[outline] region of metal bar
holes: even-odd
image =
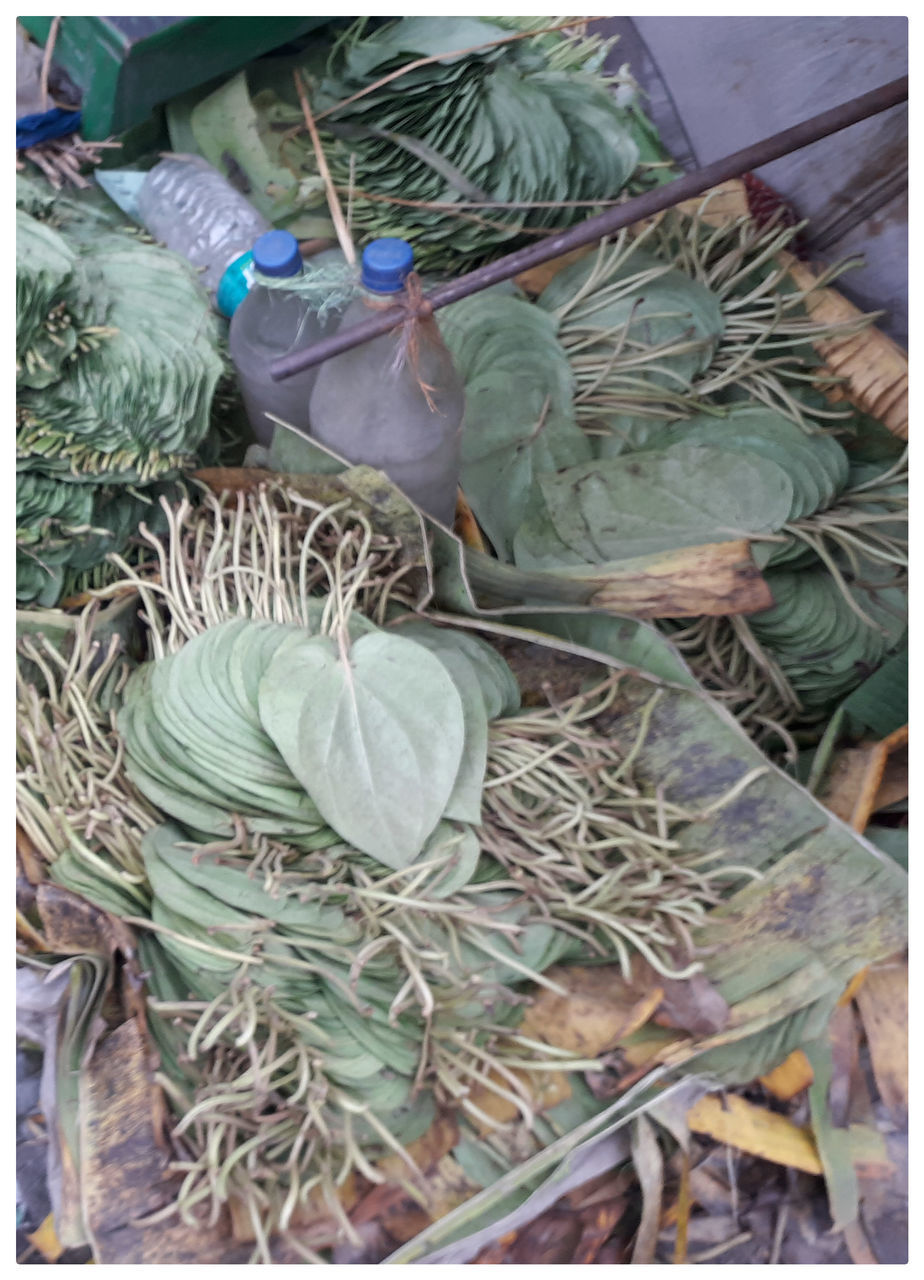
[[[908,100],[908,77],[905,76],[762,140],[661,187],[645,193],[561,233],[510,254],[457,279],[439,286],[422,299],[414,314],[422,316],[565,253],[581,247],[703,192]],[[298,352],[294,352],[270,364],[271,377],[277,381],[315,365],[393,329],[407,318],[407,308],[396,305]]]

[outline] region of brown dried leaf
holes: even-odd
[[[874,798],[872,809],[873,813],[909,798],[909,769],[908,746],[906,744],[897,750],[889,754],[885,764],[879,787]]]
[[[633,986],[639,989],[652,989],[659,984],[664,994],[653,1019],[658,1026],[686,1031],[695,1035],[715,1034],[725,1027],[729,1018],[729,1005],[703,973],[697,973],[687,979],[670,979],[662,977],[642,957],[633,957]]]
[[[567,1194],[561,1203],[581,1212],[623,1197],[633,1185],[633,1179],[627,1169],[608,1171],[596,1176]]]
[[[459,1140],[457,1120],[443,1111],[422,1137],[408,1145],[407,1152],[420,1170],[421,1178],[416,1178],[404,1160],[396,1154],[387,1157],[376,1166],[389,1180],[366,1193],[349,1213],[354,1226],[376,1221],[399,1243],[412,1238],[430,1222],[441,1218],[480,1189],[468,1181],[461,1168],[448,1154]]]
[[[596,608],[641,618],[711,616],[752,613],[772,606],[772,595],[752,557],[750,543],[743,539],[683,548],[607,564],[605,577],[598,571],[581,571],[580,577],[600,582],[589,603]]]
[[[126,1014],[139,1018],[142,1027],[146,1027],[146,1006],[143,981],[138,963],[135,937],[131,929],[116,917],[62,886],[46,881],[37,886],[36,903],[48,952],[64,955],[104,955],[118,962],[112,971],[119,981],[118,994]]]
[[[831,1123],[838,1128],[846,1128],[849,1121],[855,1078],[859,1070],[859,1031],[853,1005],[839,1005],[833,1012],[828,1027],[828,1034],[832,1052],[833,1075],[828,1087],[827,1101]]]
[[[830,810],[860,833],[865,829],[874,810],[877,795],[884,772],[887,756],[883,743],[874,742],[844,749],[835,757],[824,791],[819,797]]]
[[[629,984],[614,967],[585,968],[570,967],[552,969],[549,976],[568,991],[567,997],[543,988],[538,992],[521,1025],[520,1034],[568,1050],[582,1057],[596,1057],[610,1050],[646,1023],[663,999],[663,978],[646,987],[643,977]]]
[[[643,1113],[634,1121],[632,1143],[632,1159],[642,1192],[642,1212],[632,1255],[632,1264],[650,1264],[654,1262],[658,1239],[662,1208],[664,1175],[663,1158],[654,1126]]]
[[[909,427],[908,396],[909,370],[907,353],[880,329],[869,327],[856,335],[814,344],[828,369],[846,383],[841,394],[882,423],[899,438],[907,440]],[[862,314],[854,305],[832,288],[820,288],[807,295],[805,306],[814,321],[829,324],[856,320]],[[808,288],[815,279],[812,270],[786,252],[777,255],[800,288]]]
[[[127,959],[135,954],[135,939],[130,929],[119,920],[71,891],[50,882],[44,882],[38,886],[36,899],[45,934],[52,952],[68,955],[109,954],[120,951]]]
[[[909,1049],[908,959],[897,958],[892,961],[872,967],[855,998],[861,1016],[869,1047],[875,1079],[882,1100],[889,1110],[894,1122],[901,1128],[907,1124],[909,1093],[908,1057]]]
[[[518,1231],[512,1231],[503,1235],[482,1250],[472,1261],[475,1265],[493,1265],[507,1262],[509,1253],[518,1236]]]
[[[567,1260],[575,1265],[588,1265],[600,1261],[598,1255],[629,1207],[629,1197],[619,1197],[598,1206],[592,1211],[582,1214],[582,1233],[572,1258]]]
[[[457,495],[456,513],[453,530],[465,545],[483,553],[487,552],[487,547],[470,505],[460,488]]]
[[[566,266],[584,256],[592,250],[586,247],[581,247],[520,273],[515,279],[516,284],[525,292],[533,296],[538,296],[545,288],[554,276]]]
[[[572,1263],[582,1235],[582,1225],[579,1216],[569,1212],[553,1209],[541,1215],[518,1232],[506,1261],[513,1264],[540,1265],[559,1265]]]
[[[212,1228],[201,1224],[192,1227],[175,1220],[148,1226],[136,1225],[136,1220],[173,1202],[178,1182],[168,1174],[169,1156],[159,1141],[151,1100],[155,1092],[150,1075],[149,1050],[136,1020],[132,1018],[101,1039],[90,1061],[83,1068],[81,1108],[81,1191],[86,1221],[91,1233],[95,1260],[101,1264],[195,1264],[246,1261],[248,1248],[237,1254],[230,1246],[229,1220],[225,1219]]]

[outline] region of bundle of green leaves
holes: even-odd
[[[536,1103],[515,1068],[583,1070],[594,1063],[517,1035],[529,982],[556,986],[544,973],[558,960],[611,960],[627,971],[639,953],[666,975],[684,977],[698,969],[689,935],[730,884],[751,873],[691,840],[681,852],[676,833],[696,816],[668,800],[654,807],[631,772],[651,715],[619,736],[608,719],[622,694],[619,674],[555,703],[521,708],[519,684],[500,653],[467,631],[433,624],[401,607],[393,537],[370,529],[363,514],[273,485],[233,505],[211,498],[173,510],[158,562],[112,586],[137,590],[152,660],[135,667],[118,643],[93,634],[96,605],[77,618],[69,652],[39,627],[23,628],[18,676],[18,790],[20,821],[48,863],[50,877],[138,928],[151,994],[149,1023],[161,1054],[163,1082],[184,1144],[184,1180],[174,1208],[193,1215],[207,1200],[215,1211],[232,1196],[248,1205],[261,1234],[286,1227],[295,1206],[320,1184],[330,1205],[351,1168],[379,1180],[370,1163],[421,1133],[440,1105],[479,1119],[475,1086],[515,1104],[530,1132]]]
[[[560,32],[510,41],[511,30],[494,19],[413,17],[401,19],[358,38],[345,38],[332,60],[331,73],[321,82],[314,106],[331,110],[322,123],[337,142],[330,152],[330,169],[338,186],[353,189],[350,204],[354,230],[361,239],[393,234],[412,241],[418,266],[444,271],[465,269],[530,230],[568,225],[593,211],[593,202],[616,197],[634,175],[640,152],[633,135],[636,117],[617,103],[600,68],[604,52],[598,40],[571,39]],[[428,61],[396,76],[400,69],[423,58]]]
[[[672,211],[641,229],[627,229],[556,273],[537,301],[556,321],[557,333],[575,375],[577,420],[593,438],[598,456],[611,456],[643,444],[652,428],[679,417],[718,411],[736,401],[763,403],[811,430],[811,421],[835,422],[844,415],[828,407],[814,390],[830,386],[814,344],[859,332],[876,318],[871,315],[834,323],[813,318],[804,305],[808,294],[830,283],[855,263],[848,260],[832,266],[807,288],[796,286],[779,254],[791,245],[799,227],[761,226],[746,216],[715,227],[704,220],[708,197],[695,215]]]
[[[477,824],[481,819],[481,792],[486,764],[488,720],[520,706],[516,681],[501,657],[477,638],[418,623],[390,635],[357,614],[336,638],[269,621],[234,619],[201,634],[175,654],[140,669],[127,690],[120,726],[125,735],[131,780],[162,810],[207,836],[229,834],[228,805],[266,834],[312,850],[345,841],[366,855],[398,871],[416,859],[444,821]]]
[[[17,233],[17,599],[52,606],[77,576],[101,562],[109,550],[123,548],[141,518],[157,518],[157,501],[166,484],[190,466],[208,430],[212,395],[223,368],[217,327],[204,293],[188,265],[174,255],[123,232],[93,204],[43,199],[29,183],[18,188]]]
[[[547,575],[550,605],[555,603],[555,574],[602,573],[628,559],[746,537],[778,601],[766,616],[663,624],[707,686],[728,695],[746,718],[761,704],[760,723],[813,724],[901,643],[907,608],[905,585],[907,502],[900,442],[861,415],[829,404],[814,342],[861,328],[875,317],[828,328],[807,314],[803,296],[774,255],[791,240],[792,228],[760,228],[746,218],[718,228],[676,211],[641,230],[627,231],[558,271],[534,304],[516,293],[488,291],[447,308],[440,327],[466,383],[461,480],[467,499],[499,558],[521,569],[529,602],[538,602],[539,574]],[[811,616],[810,597],[822,608],[820,620]],[[767,689],[778,699],[768,710]]]

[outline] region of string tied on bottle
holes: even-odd
[[[411,271],[404,280],[406,317],[402,323],[402,331],[393,362],[392,369],[396,372],[406,365],[410,368],[431,412],[439,412],[433,397],[436,388],[425,382],[420,371],[421,337],[428,342],[440,341],[432,316],[432,308],[425,298],[420,278],[417,272]]]

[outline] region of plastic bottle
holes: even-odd
[[[201,279],[218,310],[230,317],[248,291],[251,248],[257,237],[270,229],[270,223],[215,169],[200,156],[177,154],[160,161],[145,177],[138,194],[138,212],[143,225],[155,238],[202,270]]]
[[[310,295],[255,283],[235,311],[230,324],[229,344],[249,422],[259,444],[270,445],[276,424],[265,415],[271,413],[307,433],[309,426],[309,402],[319,369],[310,368],[278,382],[270,378],[270,362],[294,350],[314,343],[335,329],[340,313],[334,309],[322,320]],[[273,230],[261,235],[253,245],[253,265],[256,271],[266,276],[291,279],[294,285],[304,272],[297,240],[289,231]],[[340,250],[328,250],[312,258],[312,267],[344,259]]]
[[[311,434],[317,441],[353,463],[364,463],[382,470],[421,509],[451,527],[454,518],[459,474],[459,439],[464,406],[464,387],[433,317],[414,320],[326,361],[320,368],[310,404]],[[368,244],[362,256],[362,294],[346,309],[339,327],[347,330],[369,316],[371,310],[390,307],[406,299],[405,280],[413,269],[413,250],[406,241],[387,237]]]

